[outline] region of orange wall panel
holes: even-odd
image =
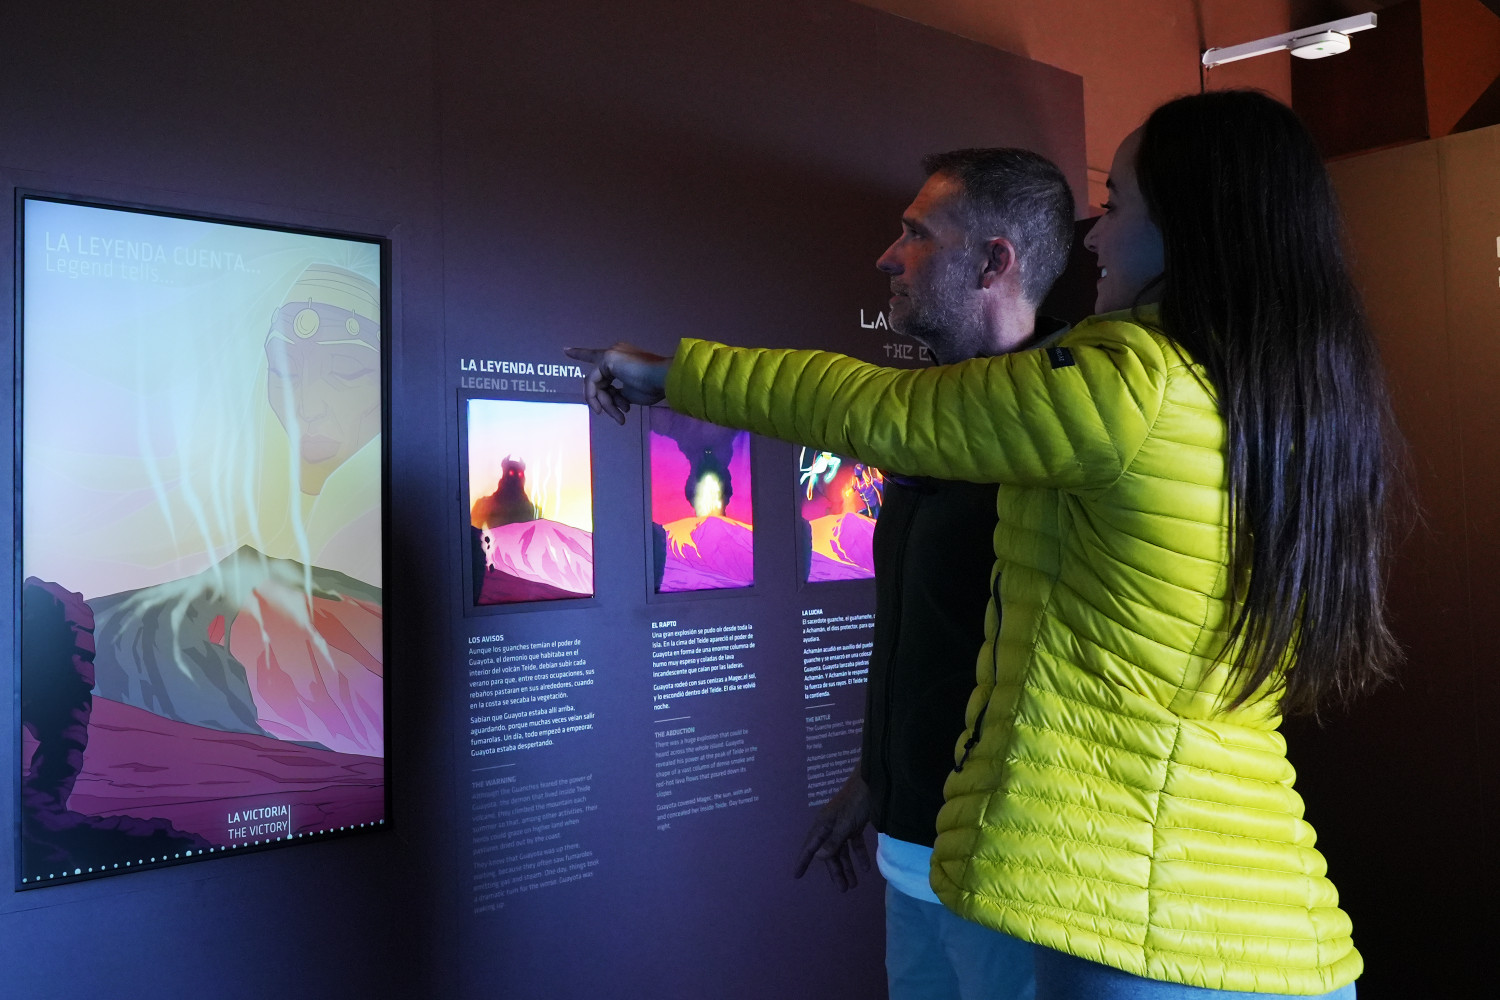
[[[1500,17],[1478,0],[1421,0],[1424,65],[1429,119],[1429,134],[1434,137],[1448,135],[1470,107],[1500,75]]]
[[[1409,656],[1396,681],[1327,726],[1293,721],[1286,730],[1299,785],[1367,966],[1358,988],[1362,999],[1484,996],[1494,991],[1483,963],[1500,865],[1493,847],[1500,804],[1500,730],[1491,719],[1500,687],[1492,625],[1500,616],[1500,294],[1500,127],[1347,158],[1329,166],[1346,216],[1353,267],[1388,370],[1395,406],[1410,448],[1411,472],[1423,518],[1398,547],[1390,585],[1395,629]]]
[[[1200,89],[1199,60],[1204,46],[1226,46],[1288,31],[1291,27],[1290,0],[1141,0],[1127,4],[1104,3],[1099,0],[1019,0],[1001,5],[991,0],[859,0],[864,4],[1067,70],[1083,77],[1089,189],[1087,203],[1096,207],[1105,201],[1104,182],[1116,146],[1161,102]],[[1262,89],[1289,103],[1291,99],[1289,54],[1279,53],[1221,67],[1210,74],[1208,84],[1212,88],[1247,87]]]

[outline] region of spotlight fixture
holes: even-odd
[[[1348,51],[1351,45],[1348,35],[1335,31],[1326,31],[1297,38],[1288,46],[1293,56],[1308,59],[1316,59]]]
[[[1375,12],[1369,12],[1234,46],[1209,48],[1202,54],[1202,65],[1207,70],[1222,64],[1289,49],[1293,56],[1309,59],[1322,58],[1347,51],[1350,47],[1349,34],[1376,27],[1377,19]]]

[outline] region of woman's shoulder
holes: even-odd
[[[1094,346],[1127,350],[1140,356],[1145,363],[1165,368],[1192,367],[1193,362],[1184,349],[1167,335],[1160,326],[1158,309],[1154,304],[1136,308],[1092,315],[1077,323],[1060,342],[1067,346]]]

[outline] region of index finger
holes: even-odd
[[[569,347],[564,349],[564,354],[573,359],[598,366],[608,349],[598,348],[589,348]]]

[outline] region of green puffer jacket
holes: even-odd
[[[1273,698],[1259,696],[1227,713],[1228,671],[1215,663],[1231,620],[1223,422],[1200,374],[1163,335],[1115,314],[1086,320],[1053,348],[917,371],[889,370],[820,351],[745,351],[700,341],[682,341],[667,385],[670,405],[694,416],[842,453],[896,473],[999,483],[995,553],[1003,626],[991,605],[973,693],[940,813],[931,880],[940,899],[962,916],[1030,941],[1147,977],[1221,989],[1306,995],[1327,992],[1356,979],[1363,966],[1293,783]]]

